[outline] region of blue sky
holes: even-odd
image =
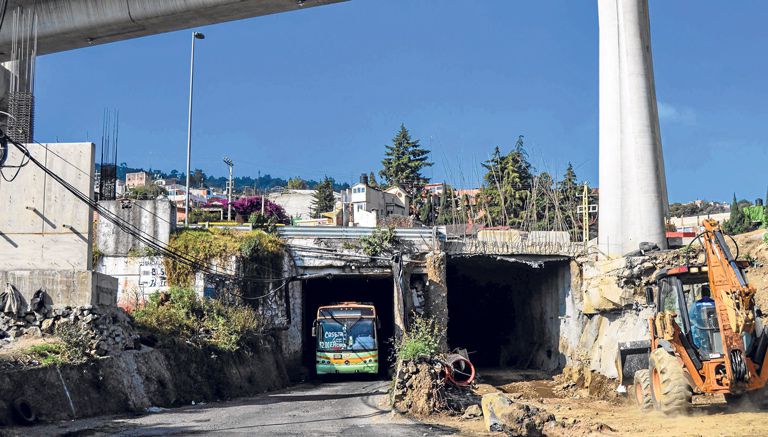
[[[474,185],[482,171],[478,164],[498,145],[507,150],[523,134],[535,167],[560,175],[570,160],[581,178],[597,184],[598,82],[598,45],[596,1],[420,0],[355,0],[345,3],[199,28],[207,37],[197,50],[192,166],[220,176],[225,174],[224,154],[235,160],[235,174],[293,176],[318,179],[327,174],[342,182],[353,182],[361,172],[378,171],[385,147],[403,122],[432,152],[434,166],[426,173],[436,181],[446,179],[460,186]],[[670,198],[670,202],[696,199],[729,200],[733,192],[750,199],[766,195],[768,156],[768,57],[763,55],[768,38],[768,4],[757,0],[724,3],[713,0],[650,1],[656,79]],[[45,56],[38,58],[36,139],[40,141],[99,141],[104,108],[120,109],[120,163],[168,170],[185,166],[189,49],[190,31],[182,31]]]

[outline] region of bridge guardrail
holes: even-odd
[[[366,227],[296,226],[279,227],[277,231],[280,236],[287,239],[313,239],[317,238],[330,239],[356,239],[369,236],[378,228]],[[402,240],[406,240],[424,242],[430,242],[436,239],[441,242],[444,242],[446,238],[445,233],[438,228],[394,228],[395,237]]]

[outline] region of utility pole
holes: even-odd
[[[582,209],[583,235],[583,239],[585,246],[588,244],[589,238],[589,199],[588,186],[585,181],[584,186],[582,204]]]
[[[267,196],[268,189],[264,189],[262,193],[261,206],[261,213],[262,217],[264,217],[265,211],[266,196]]]
[[[227,185],[228,191],[228,202],[227,221],[231,221],[232,198],[233,182],[233,167],[234,165],[232,160],[227,157],[226,156],[223,160],[225,164],[227,164],[229,168],[229,181]]]
[[[582,196],[582,204],[576,208],[577,216],[581,214],[582,230],[582,236],[585,247],[588,245],[590,232],[589,225],[590,227],[590,214],[596,214],[598,211],[598,204],[589,204],[589,190],[588,185],[585,181]]]

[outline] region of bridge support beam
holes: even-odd
[[[608,256],[620,256],[637,249],[641,242],[650,242],[666,248],[665,217],[668,212],[668,199],[655,91],[647,0],[598,0],[599,24],[600,85],[599,170],[599,247]]]

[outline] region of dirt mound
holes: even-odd
[[[768,245],[763,238],[767,230],[758,230],[752,232],[738,235],[734,237],[739,247],[739,258],[747,260],[751,262],[751,266],[746,269],[747,278],[752,286],[758,290],[755,298],[757,307],[764,310],[768,309]]]
[[[476,395],[470,387],[457,387],[445,380],[445,365],[437,360],[420,359],[416,361],[407,361],[402,363],[397,374],[392,399],[393,406],[397,411],[417,416],[426,416],[436,413],[444,413],[452,415],[463,415],[469,406],[480,404],[480,396]]]

